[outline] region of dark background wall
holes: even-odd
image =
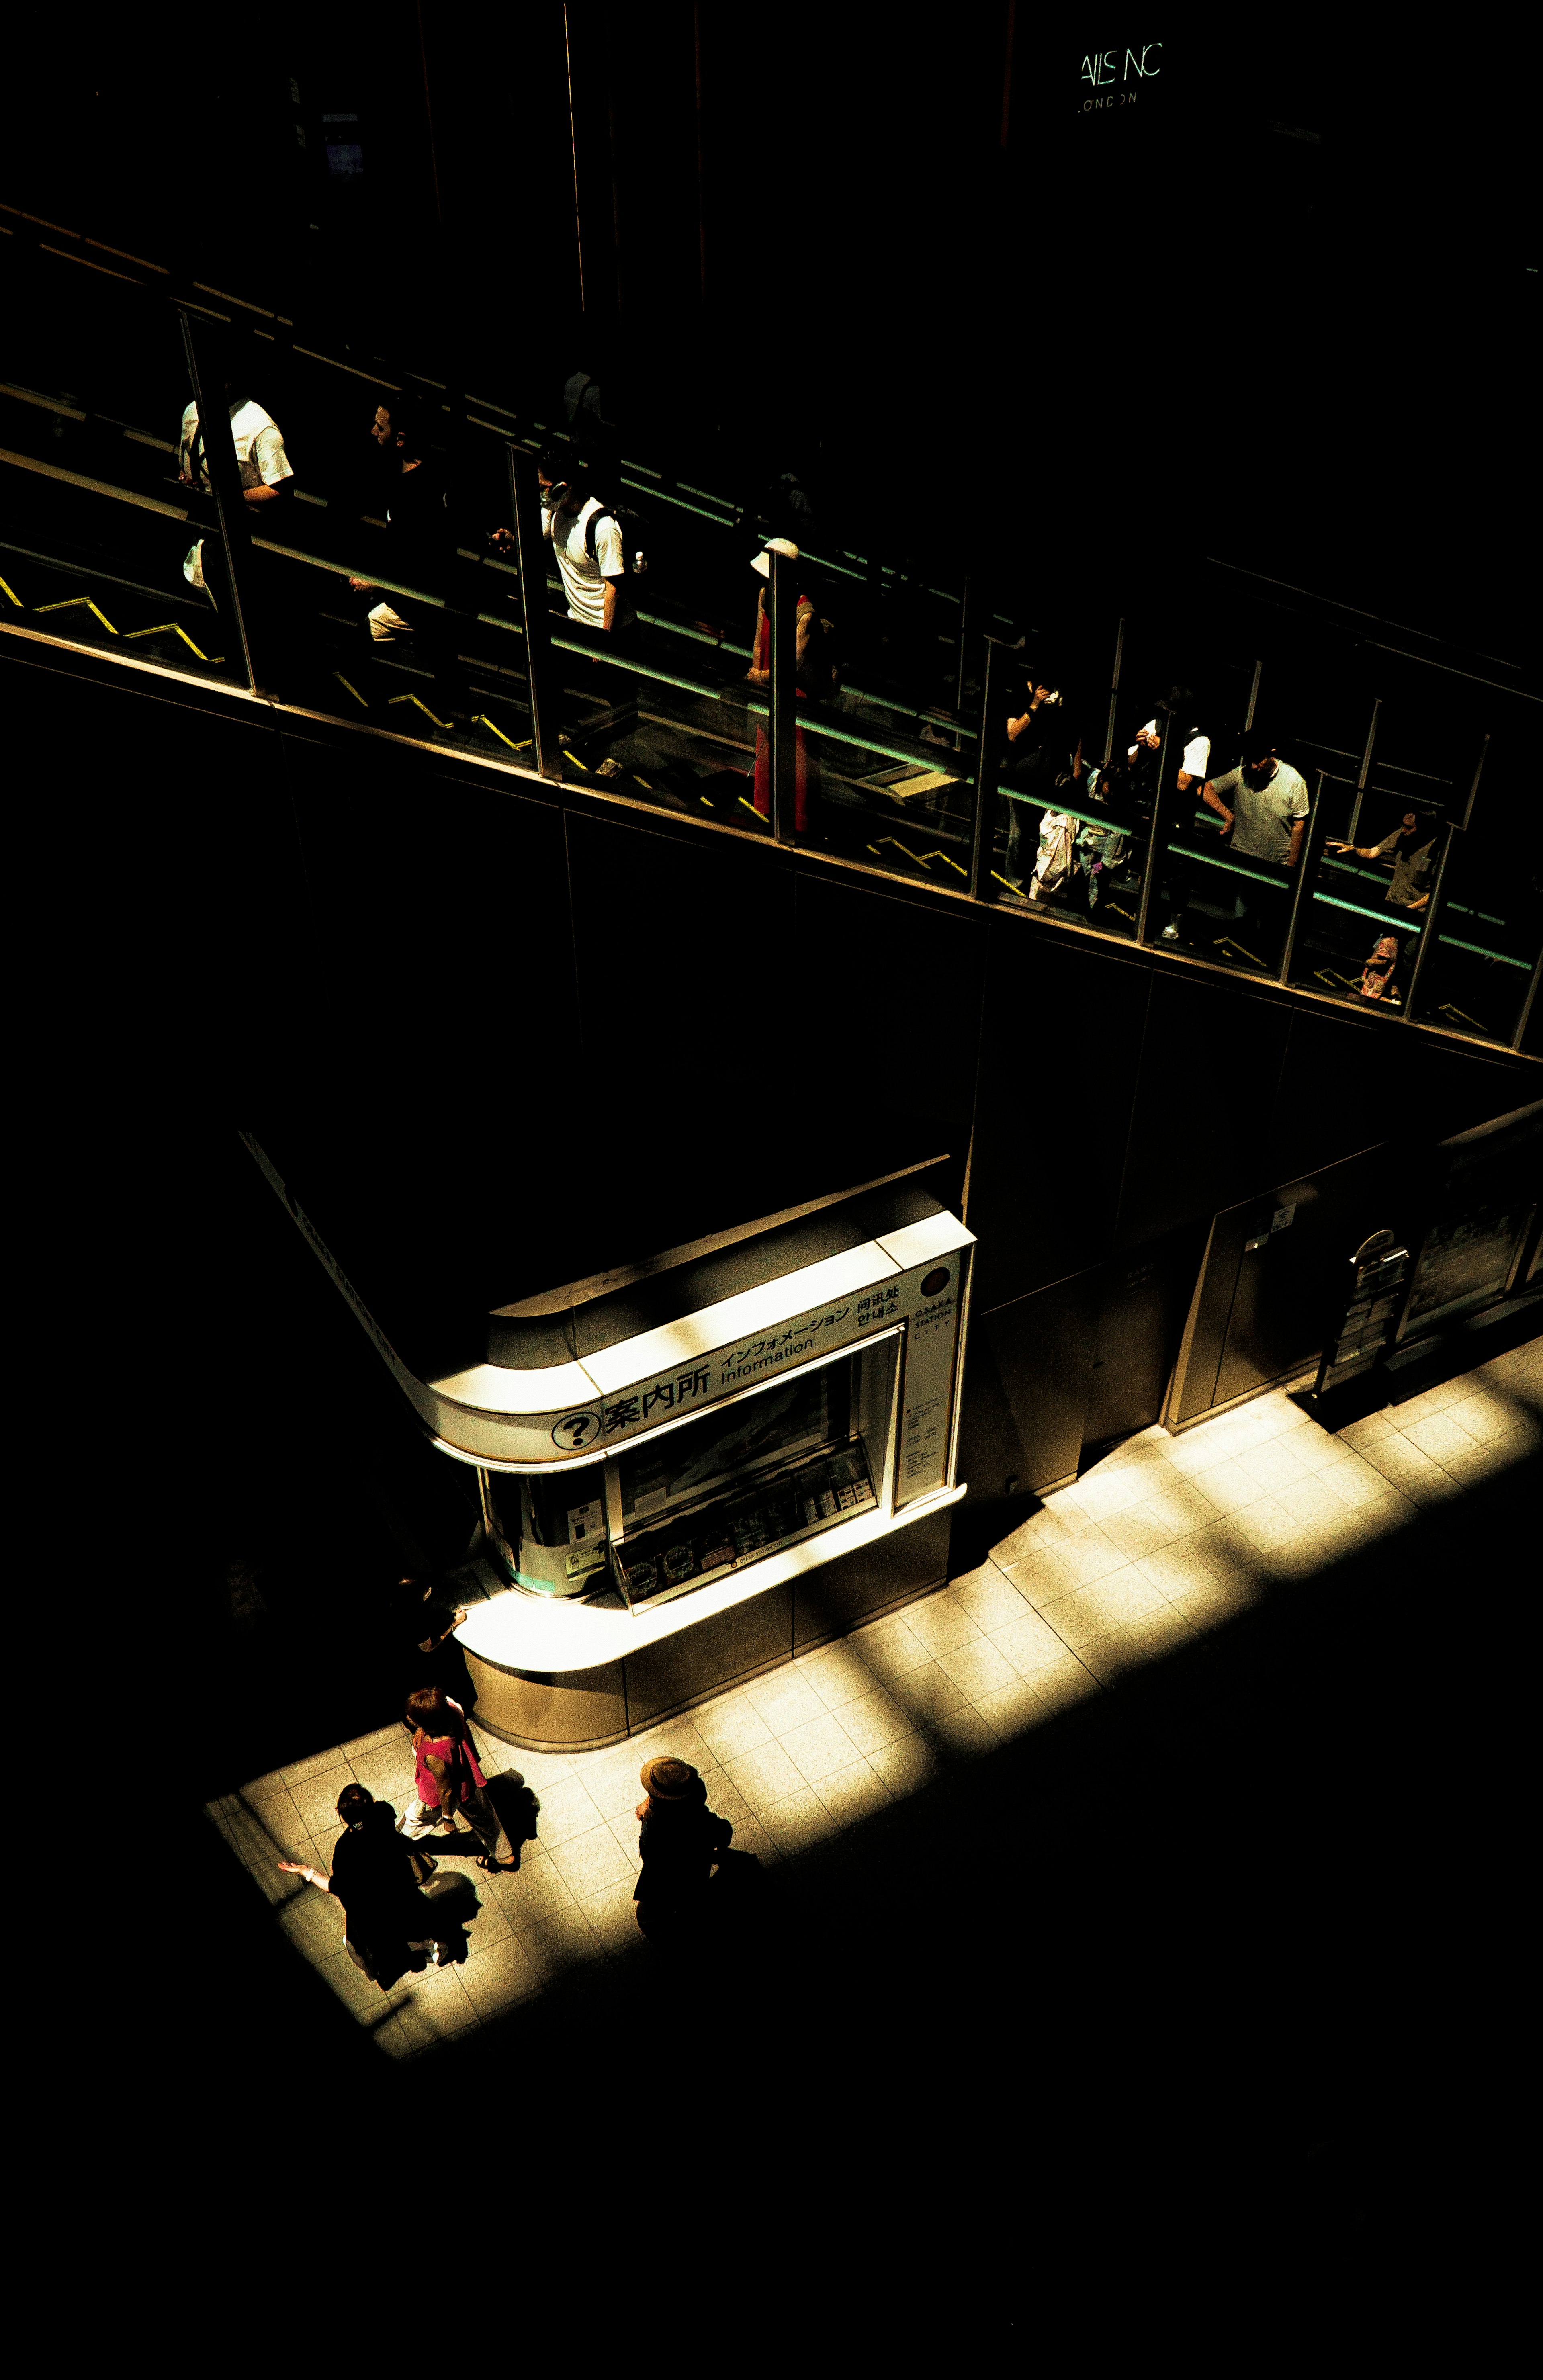
[[[360,1593],[391,1564],[454,1560],[470,1534],[469,1481],[427,1449],[366,1339],[236,1142],[237,1125],[256,1128],[311,1197],[358,1285],[418,1362],[467,1360],[443,1336],[445,1311],[506,1300],[925,1159],[981,1243],[963,1429],[963,1546],[990,1542],[1097,1446],[1157,1417],[1212,1214],[1389,1138],[1437,1136],[1509,1111],[1534,1095],[1537,1063],[1053,926],[567,788],[559,791],[326,727],[252,722],[249,708],[10,648],[2,665],[19,780],[31,785],[39,880],[69,882],[78,933],[114,988],[93,1036],[116,1064],[130,1116],[102,1176],[103,1209],[143,1220],[128,1272],[155,1284],[138,1338],[176,1417],[192,1538],[216,1565],[249,1539],[290,1593]],[[495,1296],[477,1251],[500,1250]]]

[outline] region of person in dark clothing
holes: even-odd
[[[432,1585],[408,1574],[397,1581],[392,1603],[394,1690],[399,1687],[401,1700],[419,1689],[437,1686],[464,1711],[470,1711],[476,1700],[475,1690],[454,1632],[467,1619],[466,1608],[452,1608]]]
[[[665,1756],[646,1761],[639,1774],[646,1796],[636,1811],[640,1821],[639,1852],[643,1864],[635,1891],[639,1927],[646,1933],[688,1921],[700,1907],[711,1872],[733,1839],[733,1824],[708,1810],[706,1790],[699,1773],[686,1762]]]
[[[417,411],[398,398],[376,407],[371,433],[383,453],[388,476],[387,516],[392,577],[429,596],[440,592],[454,544],[447,482],[428,452],[428,440]],[[458,626],[455,614],[439,605],[395,591],[387,595],[366,580],[351,577],[349,586],[357,595],[378,598],[369,608],[368,624],[372,646],[377,651],[395,647],[413,650],[433,673],[444,704],[453,716],[470,717],[470,698],[457,658]]]
[[[303,1864],[281,1859],[280,1869],[298,1876],[340,1900],[346,1914],[345,1946],[355,1966],[387,1992],[407,1968],[428,1961],[438,1966],[451,1961],[469,1897],[462,1878],[443,1879],[452,1888],[438,1906],[419,1888],[419,1873],[425,1855],[414,1853],[396,1831],[395,1813],[390,1804],[374,1801],[367,1787],[353,1781],[340,1793],[336,1812],[346,1830],[334,1848],[331,1878]]]

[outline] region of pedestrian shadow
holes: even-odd
[[[486,1792],[511,1844],[515,1867],[519,1865],[525,1843],[538,1840],[540,1805],[538,1797],[517,1771],[508,1771],[488,1778]]]

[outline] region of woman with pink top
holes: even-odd
[[[489,1796],[461,1707],[437,1685],[419,1689],[407,1697],[406,1708],[416,1762],[415,1792],[400,1829],[411,1840],[435,1832],[455,1837],[456,1811],[485,1847],[476,1864],[489,1873],[510,1872],[518,1865],[511,1843]]]

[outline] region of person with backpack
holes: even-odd
[[[571,620],[611,636],[626,636],[637,624],[631,582],[638,556],[629,554],[626,529],[617,507],[592,491],[584,467],[549,447],[539,459],[538,475],[542,495],[542,535],[552,545]]]
[[[809,594],[799,593],[796,606],[796,700],[802,702],[828,699],[835,687],[832,653],[834,632],[831,622],[821,620]],[[798,548],[788,540],[772,539],[749,565],[764,581],[759,592],[751,665],[746,675],[752,686],[771,687],[771,621],[768,601],[772,552],[796,564],[799,558]],[[819,808],[820,792],[820,763],[799,730],[796,736],[795,832],[805,834]],[[753,806],[759,814],[770,820],[772,761],[769,730],[758,723]]]
[[[413,1730],[412,1742],[416,1764],[415,1792],[399,1830],[411,1842],[436,1831],[452,1838],[456,1834],[456,1815],[458,1811],[483,1846],[477,1866],[494,1875],[518,1866],[511,1842],[492,1803],[460,1709],[437,1685],[419,1689],[407,1698],[406,1713]]]

